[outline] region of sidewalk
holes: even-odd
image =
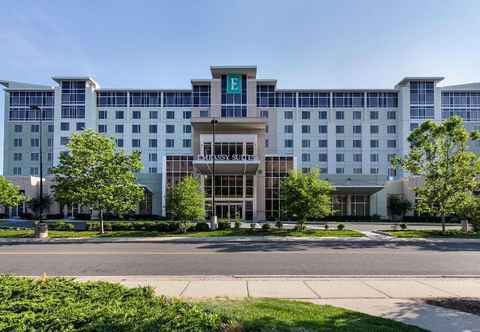
[[[430,277],[408,278],[402,277],[380,278],[376,277],[324,278],[307,277],[303,278],[267,277],[179,277],[122,276],[89,277],[77,277],[80,280],[99,280],[117,282],[130,287],[143,286],[152,286],[158,295],[190,299],[213,298],[281,298],[307,301],[319,304],[328,304],[387,318],[418,326],[434,332],[480,331],[480,316],[424,304],[419,299],[442,297],[480,297],[480,278],[452,278]]]

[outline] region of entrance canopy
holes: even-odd
[[[257,171],[260,164],[260,160],[215,160],[215,173],[219,175],[222,174],[244,174],[255,175]],[[208,175],[212,174],[213,161],[204,159],[193,160],[193,165],[196,170],[199,174]]]

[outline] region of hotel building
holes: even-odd
[[[423,121],[429,119],[440,121],[454,114],[463,117],[468,129],[477,129],[480,125],[480,83],[439,87],[442,77],[405,77],[391,89],[279,89],[275,79],[259,79],[256,66],[212,66],[209,79],[192,79],[189,87],[183,90],[157,89],[118,89],[102,88],[92,77],[72,76],[54,76],[54,87],[0,80],[5,89],[4,158],[3,174],[27,192],[33,191],[25,186],[38,186],[40,116],[44,117],[42,131],[44,170],[47,186],[52,180],[48,170],[58,163],[60,154],[64,152],[72,134],[87,128],[114,138],[118,147],[128,152],[141,151],[144,168],[138,175],[138,182],[145,187],[145,199],[139,207],[139,213],[166,215],[165,194],[170,186],[187,174],[198,175],[207,198],[207,211],[211,214],[212,187],[215,187],[216,214],[220,218],[240,217],[245,220],[274,220],[282,218],[282,206],[279,195],[280,180],[295,168],[306,173],[317,167],[323,178],[331,182],[335,189],[334,206],[336,214],[349,216],[388,215],[388,195],[401,195],[406,192],[404,174],[391,168],[389,160],[395,155],[408,153],[408,134]],[[216,178],[212,179],[212,155],[215,155]],[[9,210],[12,216],[24,211],[25,206]],[[41,112],[32,111],[30,106],[40,106]],[[214,145],[212,120],[216,120]]]

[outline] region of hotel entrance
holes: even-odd
[[[227,220],[231,221],[238,220],[242,220],[244,219],[243,212],[243,202],[220,202],[216,203],[216,212],[218,219],[223,220]]]

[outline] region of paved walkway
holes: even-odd
[[[197,299],[202,298],[258,298],[267,297],[309,301],[318,304],[329,304],[395,320],[418,326],[434,332],[480,331],[480,316],[423,304],[420,299],[440,297],[480,297],[480,278],[446,278],[436,277],[402,278],[398,277],[382,278],[359,277],[355,278],[297,278],[273,277],[263,278],[258,277],[248,278],[222,277],[143,277],[139,276],[117,277],[109,276],[107,277],[79,277],[78,280],[99,280],[119,282],[127,286],[150,286],[154,288],[157,294],[166,296]]]

